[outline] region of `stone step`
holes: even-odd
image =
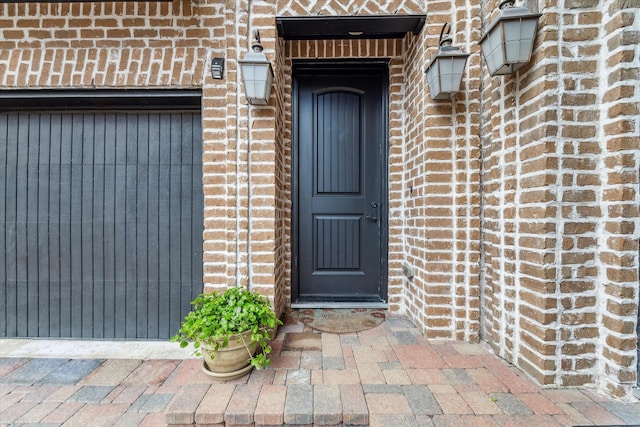
[[[206,425],[369,425],[369,415],[363,386],[358,384],[292,384],[288,385],[260,384],[201,384],[184,385],[165,409],[165,420],[168,426]]]

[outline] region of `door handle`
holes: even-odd
[[[371,202],[371,215],[366,215],[365,218],[370,221],[373,222],[377,222],[378,218],[377,216],[377,212],[378,204],[375,202]]]

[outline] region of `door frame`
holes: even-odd
[[[389,228],[388,224],[389,200],[389,169],[388,165],[389,149],[389,59],[361,60],[293,60],[292,69],[292,99],[291,122],[292,126],[291,169],[291,190],[292,206],[291,229],[291,308],[312,307],[316,308],[347,307],[355,307],[388,308],[388,278]],[[381,89],[381,110],[384,120],[380,127],[383,137],[378,156],[380,164],[379,169],[381,173],[380,228],[381,265],[379,281],[381,302],[298,302],[299,294],[299,173],[299,145],[297,114],[299,105],[298,92],[298,76],[317,76],[328,75],[360,75],[364,74],[380,76],[385,83]]]

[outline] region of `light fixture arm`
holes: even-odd
[[[513,7],[515,3],[515,0],[503,0],[499,5],[499,9],[501,10],[507,7]]]
[[[263,47],[261,44],[260,35],[259,30],[254,30],[253,35],[253,41],[251,47],[254,52],[259,53],[263,51]]]
[[[449,23],[445,23],[442,28],[439,39],[439,45],[440,47],[447,46],[451,46],[453,40],[452,39],[449,35],[451,30],[451,26]],[[442,38],[446,36],[446,38]]]

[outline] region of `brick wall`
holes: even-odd
[[[489,77],[483,69],[482,141],[483,153],[483,252],[486,260],[483,281],[483,334],[497,352],[544,384],[571,385],[595,384],[618,397],[628,395],[635,380],[635,324],[638,300],[638,109],[637,64],[638,10],[631,2],[614,2],[606,6],[594,0],[541,1],[542,16],[532,64],[513,76]],[[483,26],[492,20],[497,1],[486,1]]]
[[[205,79],[203,87],[204,155],[205,230],[204,235],[204,274],[205,290],[237,285],[248,286],[274,299],[276,313],[282,313],[284,307],[274,285],[276,263],[275,254],[276,161],[275,140],[275,106],[249,107],[241,90],[241,78],[237,61],[245,56],[251,42],[249,34],[259,29],[264,50],[273,57],[276,44],[273,5],[244,1],[222,3],[211,2],[219,9],[206,10],[218,20],[212,29],[219,48],[211,50],[211,57],[225,57],[225,78],[221,80]]]
[[[485,339],[501,355],[544,384],[595,386],[617,396],[627,396],[635,379],[635,330],[638,306],[639,171],[640,167],[639,72],[640,8],[636,0],[538,0],[542,15],[532,63],[513,76],[489,77],[478,48],[482,32],[497,15],[498,0],[390,0],[374,2],[360,0],[184,1],[169,3],[58,3],[0,4],[0,87],[5,88],[202,88],[205,204],[204,265],[206,289],[221,288],[237,284],[249,285],[272,298],[279,314],[290,305],[291,267],[291,60],[298,58],[390,58],[389,189],[389,300],[392,311],[406,312],[429,338]],[[427,23],[420,35],[398,40],[284,42],[276,37],[275,15],[427,13]],[[437,38],[444,21],[453,24],[454,43],[470,54],[461,91],[452,101],[432,101],[423,75],[430,55],[437,50]],[[275,79],[270,106],[249,108],[243,96],[237,62],[248,51],[250,31],[260,29],[265,52],[274,65]],[[211,80],[208,67],[213,56],[226,58],[225,79]],[[403,275],[403,265],[415,270],[411,279]]]
[[[249,50],[253,32],[258,31],[266,54],[273,60],[278,46],[275,27],[275,6],[268,2],[253,2],[247,0],[226,3],[220,14],[224,17],[224,22],[216,28],[218,38],[223,38],[224,42],[212,55],[226,58],[226,79],[215,81],[208,78],[204,88],[218,87],[224,97],[218,100],[203,97],[204,112],[210,106],[220,117],[220,121],[211,125],[225,132],[210,140],[205,137],[205,155],[211,155],[211,162],[205,162],[205,250],[204,256],[205,274],[205,290],[238,285],[247,286],[273,299],[276,312],[280,315],[286,308],[284,289],[286,263],[281,249],[276,250],[276,244],[283,239],[282,229],[277,227],[278,219],[282,217],[284,183],[281,169],[283,154],[282,137],[275,131],[282,128],[282,122],[276,115],[276,106],[283,102],[279,91],[273,91],[271,105],[251,108],[244,99],[238,62]],[[206,183],[208,166],[219,179],[209,187]],[[276,84],[283,79],[281,69],[275,61]],[[208,142],[212,143],[211,150],[207,150]]]
[[[640,204],[639,182],[640,166],[640,77],[640,1],[609,1],[601,10],[604,27],[600,29],[599,37],[603,41],[599,62],[600,89],[598,93],[600,106],[598,127],[599,143],[600,188],[596,187],[601,215],[597,230],[599,249],[596,260],[599,270],[598,306],[601,310],[598,320],[600,339],[597,349],[597,382],[599,387],[616,396],[625,396],[637,380],[635,367],[636,327],[639,293],[639,254],[640,216],[638,211]]]
[[[440,1],[426,3],[427,24],[418,38],[408,37],[405,41],[405,97],[403,101],[403,119],[404,149],[402,190],[403,194],[402,218],[403,222],[403,263],[414,269],[415,275],[412,279],[405,278],[405,306],[412,319],[431,338],[451,338],[475,341],[479,338],[480,298],[480,196],[480,140],[478,130],[480,100],[478,91],[480,68],[478,45],[470,42],[478,36],[479,19],[474,19],[480,12],[479,5],[472,2]],[[450,101],[433,101],[430,97],[424,73],[430,56],[438,51],[438,37],[443,24],[449,22],[453,27],[454,44],[473,54],[469,59],[466,67],[463,90]]]
[[[36,87],[200,87],[203,77],[207,48],[214,47],[213,32],[216,19],[203,22],[197,15],[197,9],[186,1],[170,3],[29,3],[0,4],[0,86],[5,88]]]
[[[541,383],[552,383],[557,361],[556,355],[558,298],[556,290],[558,269],[557,249],[558,241],[556,190],[561,178],[558,171],[557,110],[559,99],[557,52],[557,32],[549,29],[557,27],[558,12],[546,7],[540,21],[536,48],[531,63],[515,75],[502,77],[490,77],[483,63],[482,76],[482,110],[481,128],[482,150],[483,218],[482,223],[484,264],[483,279],[483,334],[499,355],[524,369]],[[498,1],[486,1],[483,5],[483,29],[498,16]]]
[[[375,1],[357,0],[277,0],[277,12],[279,16],[349,15],[365,15],[388,14],[394,14],[398,13],[405,14],[423,13],[424,7],[422,2],[418,0],[379,0]]]

